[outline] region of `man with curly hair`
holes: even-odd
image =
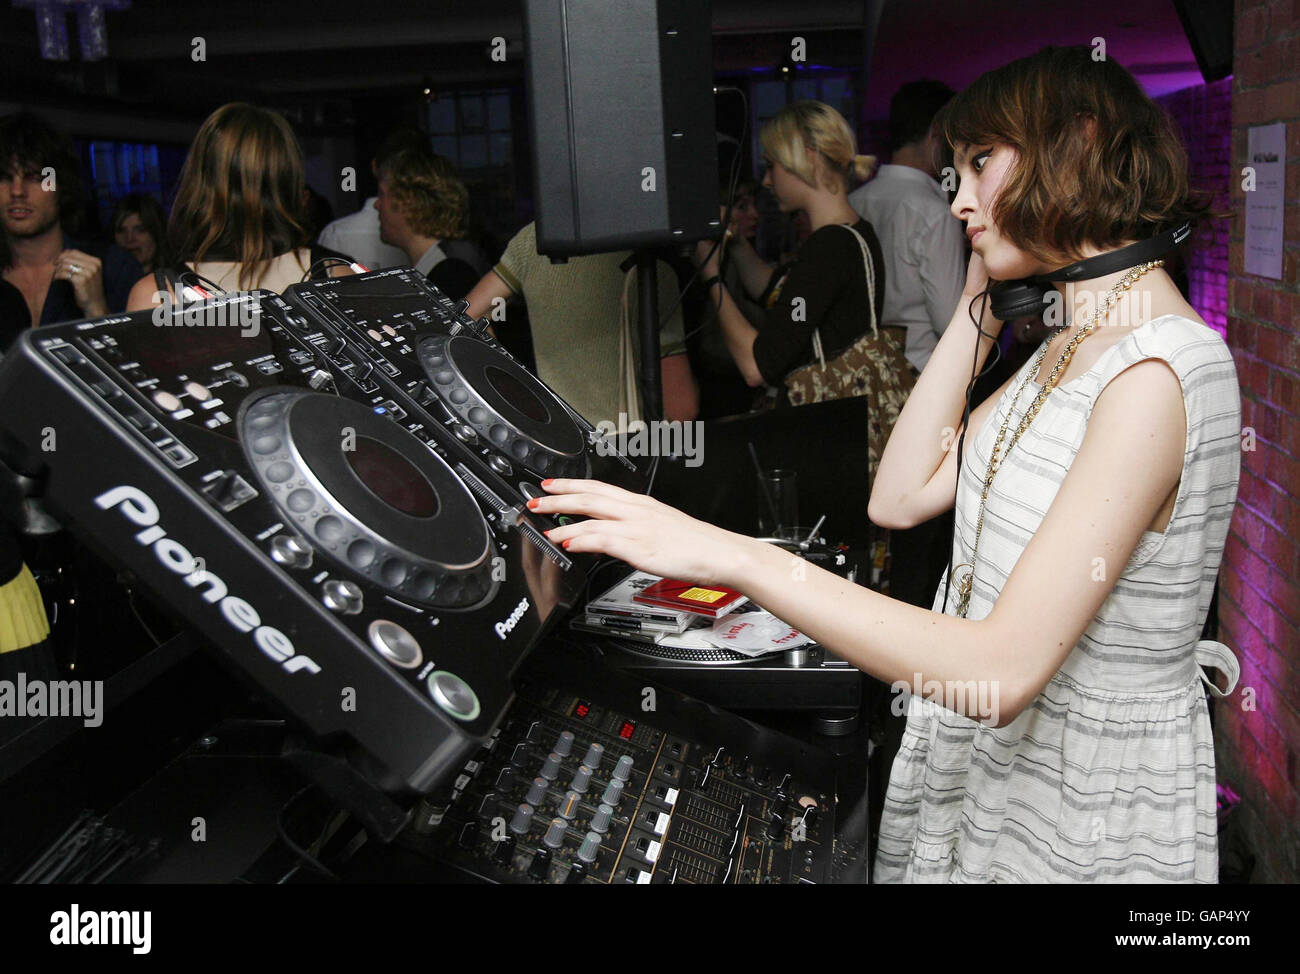
[[[480,277],[473,263],[473,247],[462,239],[466,230],[469,206],[468,192],[448,160],[429,151],[408,147],[385,159],[378,169],[379,193],[375,205],[380,221],[380,233],[383,241],[404,251],[415,268],[426,276],[430,282],[454,300],[463,299]]]

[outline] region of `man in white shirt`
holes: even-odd
[[[918,374],[924,367],[956,309],[964,283],[967,260],[963,224],[951,215],[948,197],[939,185],[934,167],[935,141],[931,126],[935,115],[955,93],[939,81],[922,80],[903,85],[891,100],[890,118],[891,164],[881,166],[873,179],[847,197],[855,210],[873,225],[886,260],[883,325],[907,328],[906,357]]]
[[[375,206],[378,196],[368,197],[357,212],[333,221],[320,231],[317,241],[320,245],[350,256],[370,270],[409,264],[408,255],[398,247],[387,244],[381,239],[379,216]],[[409,147],[430,148],[429,137],[415,127],[403,127],[391,133],[379,147],[371,161],[371,171],[378,177],[378,169],[388,158]]]
[[[400,249],[386,244],[381,240],[378,214],[375,208],[377,197],[368,197],[359,211],[331,222],[320,233],[317,241],[320,245],[350,256],[370,270],[408,264],[407,255]]]

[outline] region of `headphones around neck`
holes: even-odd
[[[1190,221],[1155,237],[1135,243],[1126,247],[1077,262],[1046,274],[1020,280],[993,283],[985,292],[990,301],[989,311],[999,320],[1006,321],[1025,316],[1041,316],[1049,307],[1048,298],[1053,291],[1052,282],[1069,282],[1089,280],[1122,271],[1165,255],[1184,242],[1191,233]],[[957,444],[958,483],[961,475],[963,446],[972,409],[972,399],[977,378],[973,364],[971,380],[967,387],[962,431]],[[954,512],[953,535],[949,544],[950,557],[944,582],[943,613],[947,608],[953,568],[957,526]],[[981,302],[978,318],[973,310],[975,299],[971,299],[967,309],[973,325],[985,335],[980,327],[984,306]],[[997,362],[996,357],[985,365],[985,373]],[[996,341],[993,347],[993,355],[1001,355]]]
[[[1000,320],[1005,321],[1027,316],[1040,316],[1048,307],[1048,299],[1054,290],[1050,285],[1054,282],[1091,280],[1133,267],[1162,256],[1184,242],[1191,232],[1191,222],[1186,222],[1178,227],[1152,238],[1132,244],[1126,247],[1077,262],[1055,271],[1021,280],[998,282],[990,286],[991,313]]]

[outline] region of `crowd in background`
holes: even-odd
[[[0,347],[29,326],[153,307],[168,292],[196,283],[203,292],[256,288],[280,291],[303,279],[409,265],[476,316],[487,317],[497,338],[596,426],[651,417],[642,392],[635,275],[626,252],[575,257],[557,264],[537,253],[535,224],[527,223],[498,254],[470,237],[473,200],[451,162],[433,151],[428,134],[413,126],[390,131],[367,161],[378,192],[336,220],[325,198],[307,184],[301,147],[287,119],[272,110],[234,102],[212,112],[193,139],[167,210],[155,197],[137,192],[115,201],[105,239],[80,235],[88,196],[73,142],[38,115],[23,112],[0,119],[0,269]],[[834,108],[816,101],[793,101],[761,127],[761,171],[742,174],[737,158],[725,158],[718,178],[725,239],[701,242],[688,254],[666,250],[658,256],[662,415],[669,420],[704,419],[848,396],[867,396],[870,402],[869,455],[873,471],[908,392],[957,308],[969,251],[938,178],[944,152],[933,136],[935,118],[954,93],[937,81],[905,84],[891,103],[889,162],[859,154],[851,125]],[[1003,360],[977,385],[977,398],[1020,364],[1041,337],[1028,322],[1007,331]],[[917,546],[933,542],[944,525],[932,525]]]
[[[80,233],[88,201],[81,167],[71,141],[36,114],[22,113],[0,119],[1,196],[0,342],[6,347],[24,327],[148,306],[155,294],[189,271],[224,286],[284,288],[332,256],[331,273],[344,273],[344,259],[368,269],[410,264],[453,299],[471,298],[474,313],[491,315],[498,337],[595,421],[643,411],[633,382],[640,342],[627,340],[627,301],[636,292],[621,255],[599,255],[554,266],[536,253],[532,226],[524,226],[502,254],[469,237],[473,201],[451,163],[431,150],[429,135],[412,126],[391,132],[367,160],[379,191],[336,220],[327,199],[306,183],[301,150],[287,121],[272,110],[228,104],[209,117],[195,138],[168,209],[154,196],[136,192],[113,201],[112,219],[100,239]],[[850,126],[834,109],[816,102],[795,102],[763,126],[761,173],[736,175],[728,157],[719,180],[722,209],[730,221],[721,247],[706,243],[693,254],[661,253],[661,308],[668,309],[661,335],[666,418],[713,418],[791,402],[788,375],[815,362],[821,372],[867,333],[880,342],[872,356],[896,343],[906,357],[903,386],[917,375],[955,309],[966,259],[965,241],[936,177],[940,150],[930,133],[933,118],[953,92],[938,82],[907,84],[894,98],[890,121],[890,161],[876,170],[874,158],[858,156]],[[239,186],[224,186],[231,164],[258,177]],[[854,228],[862,246],[849,234],[827,229],[833,222]],[[44,174],[55,172],[55,193]]]

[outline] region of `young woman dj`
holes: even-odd
[[[603,552],[664,576],[730,585],[885,683],[911,688],[907,725],[888,788],[875,870],[876,881],[1217,881],[1214,751],[1202,680],[1221,696],[1199,666],[1218,667],[1236,684],[1237,663],[1223,644],[1199,640],[1236,497],[1240,460],[1240,393],[1231,353],[1182,297],[1158,261],[1124,248],[1169,233],[1204,210],[1188,191],[1185,155],[1170,121],[1123,68],[1082,48],[1050,48],[992,71],[955,98],[938,122],[961,179],[952,212],[965,223],[973,248],[963,300],[898,420],[879,467],[867,514],[886,528],[909,528],[957,504],[952,574],[939,582],[933,612],[903,604],[809,565],[795,573],[790,553],[697,521],[656,501],[595,481],[554,480],[530,506],[542,513],[588,516],[549,532],[571,552]],[[962,419],[971,372],[983,364],[1002,326],[987,306],[990,279],[1006,283],[1069,267],[1078,277],[1051,290],[1062,326],[1004,386]],[[1074,264],[1102,254],[1109,271]]]

